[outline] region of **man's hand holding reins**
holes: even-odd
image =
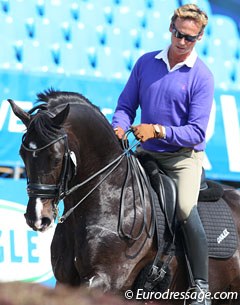
[[[136,137],[138,139],[142,142],[144,142],[150,139],[155,138],[155,130],[152,124],[138,124],[140,125],[132,126],[131,127]]]
[[[119,126],[115,128],[114,129],[115,134],[119,140],[123,139],[125,136],[125,131]]]

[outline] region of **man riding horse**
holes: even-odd
[[[212,304],[208,298],[200,299],[199,295],[209,290],[208,279],[208,247],[205,232],[197,208],[204,153],[206,132],[212,104],[214,91],[214,83],[212,74],[202,60],[198,57],[194,47],[196,43],[202,39],[208,20],[207,14],[193,4],[187,4],[176,9],[171,19],[169,30],[171,34],[171,44],[163,50],[150,52],[142,56],[137,62],[124,89],[119,98],[117,107],[114,114],[112,124],[116,134],[119,139],[123,137],[126,130],[133,124],[137,108],[141,106],[141,124],[132,127],[135,135],[141,142],[141,146],[138,150],[142,152],[146,152],[154,157],[159,165],[176,183],[178,191],[177,198],[178,202],[177,213],[178,219],[181,223],[184,239],[185,248],[193,279],[192,288],[196,293],[197,297],[190,305]]]

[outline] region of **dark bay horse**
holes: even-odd
[[[28,190],[29,200],[25,216],[28,224],[32,229],[44,232],[53,224],[57,216],[57,205],[60,199],[64,199],[64,209],[63,216],[56,228],[51,247],[51,256],[53,272],[58,282],[76,286],[85,284],[91,287],[96,287],[106,291],[123,292],[132,287],[137,276],[144,266],[153,260],[157,250],[156,239],[153,233],[153,209],[145,185],[142,186],[142,193],[137,186],[139,182],[134,175],[127,179],[128,165],[127,152],[122,149],[109,123],[96,106],[92,105],[85,97],[76,93],[50,90],[37,95],[40,105],[34,108],[28,113],[24,111],[11,100],[9,101],[15,114],[25,125],[27,130],[23,137],[20,153],[25,165],[28,179]],[[240,244],[238,239],[238,248],[232,257],[228,259],[210,259],[210,288],[212,292],[231,291],[240,291]],[[173,291],[186,291],[188,285],[184,260],[175,256],[170,266],[170,272],[172,276],[169,288]],[[240,192],[230,187],[225,187],[224,198],[230,207],[240,238]],[[176,305],[184,302],[176,300]],[[219,300],[220,305],[225,303]]]

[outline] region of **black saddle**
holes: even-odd
[[[154,158],[150,155],[146,153],[142,152],[137,152],[136,155],[146,172],[149,177],[151,185],[153,189],[157,195],[162,211],[165,216],[167,225],[172,235],[174,231],[176,226],[175,219],[177,196],[176,195],[176,186],[173,180],[168,176],[164,172],[164,171],[159,168]]]
[[[236,230],[230,208],[222,197],[224,193],[223,187],[218,183],[206,179],[204,169],[202,173],[201,183],[198,201],[198,209],[207,237],[209,248],[209,257],[227,258],[232,256],[237,246],[237,239]],[[154,158],[150,155],[144,152],[137,152],[136,155],[149,177],[153,189],[156,193],[164,215],[165,215],[167,225],[172,235],[174,234],[177,222],[175,217],[177,200],[176,189],[176,185],[170,177],[166,175],[164,171],[159,168]]]

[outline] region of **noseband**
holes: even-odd
[[[64,154],[61,171],[60,180],[58,184],[50,184],[34,183],[30,183],[27,177],[27,190],[29,198],[35,198],[54,199],[54,204],[57,204],[65,195],[67,191],[68,177],[69,168],[70,162],[70,152],[67,138],[67,134],[64,134],[46,145],[39,148],[33,149],[27,147],[23,144],[24,136],[22,142],[22,148],[25,150],[33,153],[33,155],[49,147],[62,139],[64,140]]]
[[[110,168],[112,168],[89,192],[76,204],[67,211],[63,216],[59,218],[59,222],[63,223],[80,204],[115,170],[120,164],[124,157],[127,157],[127,160],[131,159],[133,146],[134,147],[138,145],[139,141],[130,147],[125,147],[124,152],[107,165],[82,182],[74,186],[69,190],[67,189],[68,183],[68,174],[70,161],[71,157],[67,139],[67,134],[63,135],[44,146],[36,149],[31,149],[27,147],[23,144],[24,137],[22,143],[22,148],[28,151],[35,153],[45,149],[50,146],[64,138],[64,145],[65,149],[62,168],[60,181],[58,185],[44,184],[32,183],[28,182],[27,190],[29,198],[37,198],[54,199],[53,204],[56,210],[57,205],[60,200],[65,199],[69,195],[74,192],[81,187]],[[148,236],[150,233],[149,232],[152,231],[152,226],[148,233],[147,226],[146,217],[144,217],[142,228],[139,233],[137,237],[133,238],[132,235],[127,234],[123,231],[121,231],[121,234],[126,237],[129,237],[136,240],[140,238],[145,227]],[[143,175],[145,183],[150,194],[150,189],[148,185],[148,181],[144,173],[141,171],[140,176]],[[144,211],[145,203],[145,196],[139,196],[142,198],[140,200],[142,204]],[[138,183],[138,187],[141,194],[143,194],[143,191],[141,183]],[[131,168],[137,169],[139,165],[133,164]],[[124,206],[121,201],[121,215],[123,215],[122,213]],[[122,221],[119,228],[122,230]],[[127,161],[128,167],[131,162]],[[129,134],[130,130],[125,134]],[[129,174],[129,170],[127,170],[127,174]],[[136,171],[135,175],[139,175]],[[134,161],[138,164],[140,162]],[[124,190],[126,188],[123,186]],[[124,140],[121,141],[124,143]]]

